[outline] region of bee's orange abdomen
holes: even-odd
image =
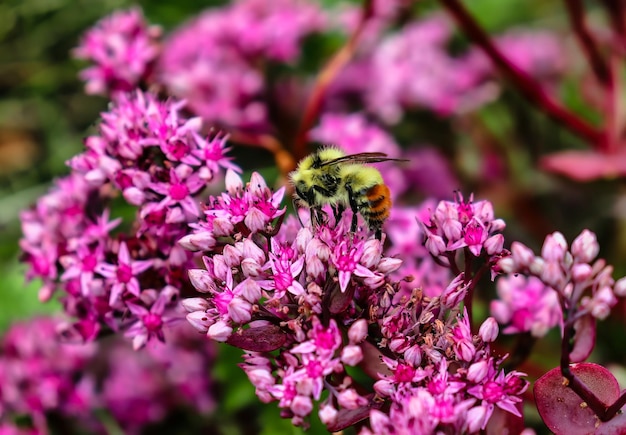
[[[388,218],[391,205],[390,190],[385,184],[379,184],[372,187],[365,193],[368,200],[369,209],[364,213],[362,213],[370,223],[370,225],[379,227]]]

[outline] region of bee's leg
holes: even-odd
[[[295,213],[298,220],[301,226],[304,227],[304,225],[300,217],[298,204],[297,203],[296,199],[294,198],[292,202]]]
[[[349,203],[351,209],[353,213],[350,232],[356,233],[357,227],[357,217],[358,209],[354,193],[350,184],[346,184],[345,187],[348,193]]]
[[[375,232],[375,238],[380,241],[382,240],[382,230],[381,228],[377,228]]]
[[[341,204],[337,204],[334,209],[335,226],[338,223],[345,210],[345,207]]]

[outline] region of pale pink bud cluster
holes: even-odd
[[[578,315],[591,314],[594,318],[605,319],[610,313],[611,309],[617,302],[617,297],[624,294],[624,283],[623,278],[616,283],[612,277],[613,267],[601,259],[596,259],[599,252],[599,246],[595,234],[586,229],[572,242],[571,248],[562,234],[558,232],[548,235],[543,244],[540,256],[535,256],[531,250],[519,242],[514,242],[511,247],[511,255],[501,259],[498,265],[504,273],[523,273],[540,280],[546,286],[556,291],[557,296],[570,301],[568,305],[578,304]],[[542,296],[543,305],[536,300],[527,302],[542,308],[541,312],[535,311],[531,316],[544,318],[533,328],[537,336],[545,333],[545,328],[553,325],[558,311],[557,304],[553,297],[549,297],[551,303]],[[496,302],[492,307],[493,315],[504,320],[508,317],[502,304]],[[518,330],[521,326],[520,322],[513,330]],[[528,321],[524,321],[527,325],[522,328],[528,328]]]

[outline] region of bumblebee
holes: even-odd
[[[311,209],[312,221],[322,222],[322,215],[321,207],[327,204],[333,207],[336,219],[342,214],[346,207],[350,207],[353,212],[351,227],[351,232],[356,232],[357,226],[357,213],[363,217],[371,230],[375,231],[377,239],[381,239],[381,231],[384,221],[388,218],[391,205],[390,190],[385,184],[380,172],[375,168],[365,164],[389,161],[407,161],[405,160],[389,158],[386,154],[378,152],[369,152],[347,155],[338,148],[330,147],[325,147],[301,160],[296,170],[289,175],[295,189],[295,197],[297,202]]]

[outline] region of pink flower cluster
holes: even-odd
[[[510,256],[501,259],[498,265],[504,273],[522,273],[539,279],[544,285],[554,289],[564,308],[568,310],[567,317],[573,320],[589,315],[597,319],[605,319],[610,313],[611,309],[617,302],[617,297],[626,296],[626,278],[621,278],[617,282],[612,278],[613,266],[607,265],[604,259],[596,259],[600,248],[594,233],[585,229],[569,246],[563,235],[558,232],[548,235],[544,242],[540,256],[536,256],[531,249],[519,242],[512,243]],[[529,307],[513,306],[509,308],[517,313],[521,309],[525,309]]]
[[[370,416],[371,430],[364,433],[435,433],[439,431],[454,433],[476,433],[485,428],[496,407],[521,418],[521,413],[517,406],[522,400],[520,396],[528,387],[528,383],[521,378],[526,374],[514,371],[506,374],[499,367],[502,361],[493,358],[488,343],[494,341],[498,334],[498,325],[492,317],[485,320],[476,335],[471,333],[467,313],[461,316],[457,310],[447,311],[438,298],[424,298],[417,289],[406,302],[390,308],[378,321],[384,338],[380,344],[384,368],[381,379],[374,384],[374,388],[380,397],[392,401],[389,412],[372,410]],[[450,370],[452,364],[456,369]]]
[[[30,415],[35,425],[44,423],[46,413],[54,410],[70,416],[84,414],[94,402],[93,383],[83,377],[83,370],[96,353],[97,347],[92,343],[82,345],[62,344],[57,341],[57,322],[47,317],[15,325],[5,334],[0,347],[0,420],[4,423],[10,422],[13,415]]]
[[[266,61],[294,62],[300,54],[300,44],[304,37],[325,28],[325,17],[318,5],[306,0],[284,0],[268,2],[261,0],[242,0],[221,8],[214,8],[205,12],[173,33],[165,42],[162,55],[158,62],[157,80],[165,85],[172,94],[186,99],[191,109],[210,122],[240,128],[259,128],[267,125],[268,109],[263,96],[272,90],[266,88],[263,65]]]
[[[507,325],[502,332],[506,334],[515,334],[529,332],[535,337],[542,337],[553,327],[562,322],[562,314],[557,293],[550,287],[545,285],[539,278],[532,276],[528,277],[521,275],[500,276],[497,281],[497,289],[498,299],[491,300],[490,309],[492,315],[501,325]]]
[[[157,424],[173,413],[188,410],[203,413],[211,412],[214,407],[210,374],[213,358],[212,345],[183,327],[173,330],[167,344],[155,343],[140,352],[134,351],[125,341],[115,338],[96,343],[78,344],[60,342],[57,333],[61,323],[50,318],[41,318],[13,325],[0,343],[0,423],[4,433],[49,433],[52,426],[60,420],[77,425],[90,433],[105,433],[105,429],[93,413],[98,409],[106,409],[125,433],[141,433],[149,424]],[[28,419],[32,429],[25,426],[18,428],[15,421]]]
[[[108,94],[120,91],[130,91],[147,79],[151,72],[153,62],[159,53],[158,40],[161,35],[160,27],[147,25],[141,11],[137,8],[126,11],[118,11],[100,21],[84,35],[79,46],[74,51],[74,57],[90,61],[95,64],[80,72],[80,76],[86,83],[86,93],[91,94]]]
[[[424,108],[443,116],[447,116],[472,111],[496,99],[501,90],[494,80],[495,70],[492,64],[479,49],[471,48],[464,54],[453,56],[448,49],[453,27],[447,19],[440,15],[432,15],[423,19],[413,21],[394,32],[383,34],[384,24],[378,21],[371,22],[361,52],[339,77],[333,88],[334,96],[355,95],[362,100],[368,111],[390,125],[400,121],[405,111],[416,108]],[[517,30],[494,38],[496,44],[512,63],[522,70],[543,81],[553,79],[565,72],[564,50],[558,36],[546,31],[541,32]]]
[[[396,297],[401,284],[390,277],[403,265],[401,259],[385,256],[382,242],[363,226],[354,234],[349,232],[351,217],[348,211],[335,223],[331,210],[327,210],[327,222],[312,226],[301,212],[302,227],[293,216],[283,220],[278,210],[283,191],[272,194],[259,174],[253,174],[246,187],[232,174],[227,177],[227,193],[206,203],[205,220],[192,225],[195,233],[182,239],[186,246],[205,251],[204,268],[189,271],[192,284],[203,296],[183,300],[189,322],[208,337],[247,350],[242,366],[263,402],[277,401],[283,416],[291,418],[295,425],[304,425],[318,402],[318,415],[330,431],[338,431],[370,416],[372,430],[376,433],[388,433],[389,417],[376,409],[385,404],[391,407],[394,421],[405,421],[407,430],[423,427],[410,416],[419,405],[424,409],[424,429],[478,432],[484,429],[496,406],[521,417],[516,405],[528,385],[517,372],[506,374],[500,369],[501,360],[493,359],[488,344],[498,336],[498,326],[493,318],[486,319],[477,335],[471,332],[467,314],[459,315],[460,299],[425,297],[417,285],[405,297]],[[367,389],[347,373],[357,364],[376,381],[373,389]],[[274,213],[259,213],[260,219],[245,220],[252,214],[241,209],[272,203]],[[489,225],[486,203],[478,203],[473,211]],[[448,287],[456,291],[461,285],[458,277]],[[468,214],[472,206],[461,201],[459,205]],[[405,407],[410,397],[416,407]]]
[[[452,265],[455,251],[463,248],[475,258],[485,254],[490,257],[496,258],[503,253],[504,237],[499,232],[505,228],[505,222],[501,219],[495,219],[492,203],[484,200],[473,203],[473,195],[467,200],[458,192],[456,201],[440,201],[429,219],[422,221],[426,235],[425,245],[432,255],[448,265]]]
[[[78,319],[75,331],[85,340],[96,338],[103,324],[116,331],[126,331],[133,339],[136,348],[141,347],[152,337],[163,339],[163,325],[181,316],[176,311],[178,294],[188,283],[184,271],[192,265],[192,255],[176,243],[187,232],[187,224],[196,221],[201,212],[196,197],[208,183],[214,180],[221,168],[235,168],[225,156],[225,136],[217,134],[204,138],[200,133],[201,123],[198,118],[187,119],[180,114],[183,103],[172,101],[160,102],[151,94],[138,91],[132,94],[117,94],[108,112],[103,113],[98,135],[86,139],[86,151],[68,161],[73,173],[57,181],[56,187],[40,199],[34,208],[22,213],[24,261],[29,265],[28,277],[43,279],[40,298],[48,300],[58,288],[63,290],[62,302],[67,313]],[[120,194],[132,209],[138,207],[133,220],[119,230],[122,218],[110,219],[109,203]]]

